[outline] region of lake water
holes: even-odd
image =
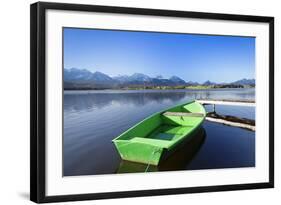
[[[111,141],[113,139],[123,132],[148,116],[154,113],[177,104],[187,102],[193,99],[205,98],[214,99],[224,99],[255,100],[255,89],[209,89],[207,90],[152,90],[116,91],[112,90],[92,91],[64,91],[64,129],[63,170],[64,176],[106,174],[136,172],[142,172],[146,170],[147,166],[141,164],[122,161],[119,156],[115,147]],[[255,132],[243,129],[223,125],[216,123],[205,121],[198,136],[175,153],[159,167],[149,167],[148,171],[194,170],[199,169],[228,168],[249,167],[255,166]],[[255,119],[255,107],[227,106],[216,106],[217,113],[237,116],[251,119]],[[206,106],[207,112],[211,107]]]

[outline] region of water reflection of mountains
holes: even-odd
[[[80,94],[68,95],[64,95],[64,109],[66,110],[70,109],[81,110],[95,108],[101,109],[101,108],[112,105],[113,103],[126,104],[132,104],[136,106],[144,106],[149,103],[155,102],[156,103],[162,103],[168,100],[172,102],[177,102],[181,100],[187,96],[187,94],[183,92],[177,92],[167,93],[163,92],[163,93],[110,93],[98,93]]]
[[[85,92],[79,93],[74,92],[70,94],[64,94],[64,110],[74,110],[79,111],[93,109],[98,109],[115,104],[124,104],[138,106],[144,106],[150,103],[156,103],[161,104],[168,101],[175,104],[183,100],[202,99],[249,99],[253,100],[255,96],[255,90],[249,90],[249,92],[245,92],[230,90],[207,90],[201,91],[196,90],[192,91],[174,91],[166,92],[168,91],[160,92],[114,92],[88,92],[90,93]]]

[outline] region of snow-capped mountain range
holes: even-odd
[[[124,86],[137,85],[160,86],[178,86],[182,85],[186,86],[191,85],[202,85],[206,86],[213,85],[219,85],[219,83],[211,82],[207,80],[207,81],[201,84],[197,82],[191,81],[186,82],[186,81],[177,76],[172,76],[169,78],[164,78],[160,75],[155,77],[151,77],[147,75],[140,73],[135,73],[131,75],[120,75],[112,77],[108,75],[98,71],[92,72],[86,69],[71,68],[69,69],[64,69],[64,84],[77,84],[100,85],[106,85],[107,87],[123,85]],[[255,85],[255,79],[243,79],[230,83],[226,84],[239,85]]]

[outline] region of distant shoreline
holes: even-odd
[[[147,89],[141,88],[128,88],[126,89],[106,88],[99,89],[95,88],[64,88],[64,91],[96,91],[109,90],[122,91],[126,91],[141,90],[139,91],[146,90],[155,90],[159,91],[164,90],[206,90],[210,89],[214,90],[239,89],[247,89],[256,88],[254,87],[215,87],[199,86],[201,87],[191,86],[193,87],[179,88],[167,88],[163,89],[155,88],[145,88]]]

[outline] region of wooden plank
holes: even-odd
[[[208,117],[219,119],[222,119],[227,121],[241,123],[255,126],[255,121],[254,119],[250,119],[244,118],[228,115],[221,115],[215,112],[208,112],[207,114],[207,118]]]
[[[181,116],[196,117],[204,117],[204,114],[202,113],[194,113],[180,112],[166,112],[164,113],[163,114],[163,115],[168,116]]]
[[[222,119],[215,118],[209,117],[204,118],[209,121],[218,123],[231,126],[243,128],[248,129],[254,131],[255,131],[255,126],[247,124],[237,122],[233,122]]]
[[[224,105],[241,106],[247,106],[254,107],[255,105],[255,101],[241,101],[237,100],[239,101],[231,100],[204,100],[198,99],[200,100],[195,100],[198,102],[204,105],[209,105],[207,104],[213,105],[211,104],[216,105]]]

